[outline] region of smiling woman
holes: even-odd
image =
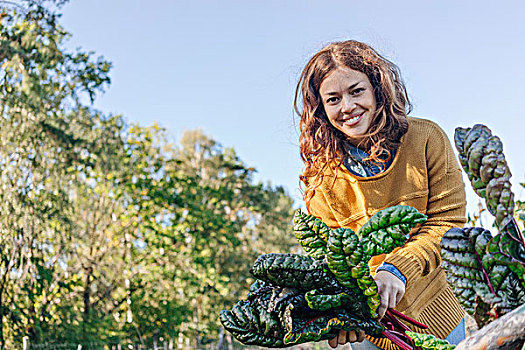
[[[368,262],[382,301],[377,313],[382,317],[389,308],[395,309],[428,326],[428,333],[456,344],[464,337],[464,312],[446,281],[444,272],[441,268],[440,241],[444,233],[453,227],[461,227],[465,222],[465,194],[461,171],[445,132],[430,120],[408,117],[411,106],[397,67],[366,44],[355,41],[332,43],[313,56],[302,72],[296,91],[295,108],[301,119],[300,150],[305,166],[300,178],[305,187],[304,196],[309,213],[333,228],[343,227],[356,231],[378,211],[394,205],[410,205],[429,217],[427,222],[412,231],[410,238],[405,245],[389,254],[375,256]],[[369,341],[363,342],[364,332],[342,331],[328,342],[332,348],[351,341],[353,349],[398,349],[390,340],[366,336]]]
[[[344,67],[340,67],[328,75],[321,84],[319,89],[325,112],[331,124],[336,128],[344,133],[352,144],[357,145],[368,129],[374,116],[376,103],[373,88],[368,78],[364,73]]]
[[[412,108],[397,66],[383,57],[368,45],[357,41],[350,41],[332,43],[317,53],[308,63],[301,74],[295,97],[295,110],[301,117],[300,123],[301,131],[300,143],[301,155],[306,167],[300,177],[305,186],[304,198],[308,201],[313,194],[313,190],[316,186],[312,181],[328,164],[330,160],[338,159],[341,165],[344,161],[349,150],[349,143],[369,151],[364,158],[373,163],[380,164],[390,162],[393,155],[408,127],[406,116]],[[302,97],[302,110],[299,104],[299,97]],[[387,166],[379,166],[384,170]]]

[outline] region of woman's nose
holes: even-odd
[[[355,101],[352,100],[354,99],[344,97],[342,100],[342,112],[344,113],[348,113],[352,111],[354,109],[355,105]]]

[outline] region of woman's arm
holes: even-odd
[[[462,178],[462,173],[453,151],[451,144],[443,130],[436,126],[435,131],[428,139],[426,145],[422,145],[426,153],[428,180],[428,200],[426,214],[428,219],[408,241],[403,247],[387,258],[385,262],[394,265],[407,279],[407,289],[411,283],[417,283],[418,279],[428,274],[441,265],[440,242],[445,232],[454,227],[462,227],[466,221],[465,214],[466,201],[464,184]]]

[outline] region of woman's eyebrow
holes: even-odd
[[[348,90],[350,90],[354,88],[359,84],[362,82],[360,81],[357,82],[353,84],[348,87]]]
[[[357,82],[349,86],[347,89],[350,90],[354,88],[360,83],[362,82],[360,81]],[[336,95],[338,94],[338,92],[333,92],[331,91],[324,94],[325,95],[329,96]]]

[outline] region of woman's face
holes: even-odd
[[[325,111],[332,125],[344,133],[352,144],[357,145],[367,131],[369,127],[376,108],[376,102],[373,88],[366,74],[346,67],[339,67],[328,75],[322,82],[320,86],[319,91]]]

